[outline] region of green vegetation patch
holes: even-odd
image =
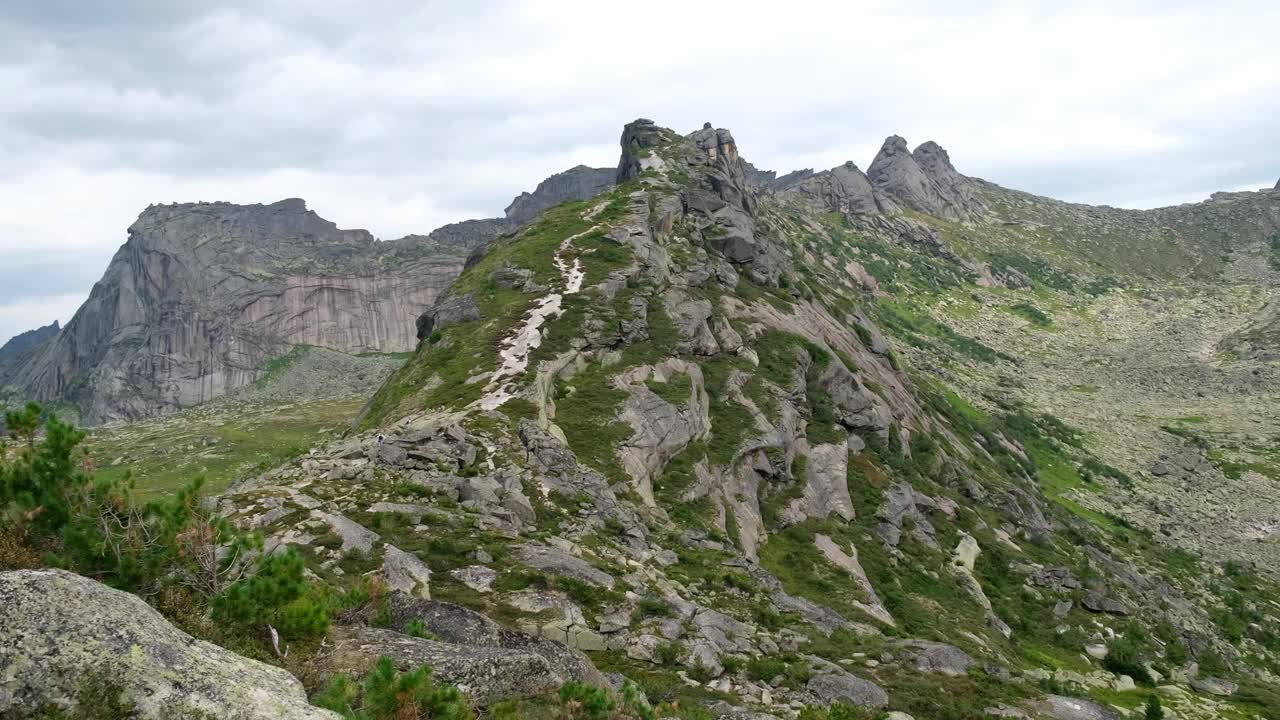
[[[993,363],[999,360],[1014,362],[1013,358],[974,339],[956,332],[949,326],[911,308],[903,302],[882,299],[876,306],[876,318],[882,328],[916,347],[927,348],[931,345],[940,344],[963,356],[985,363]]]
[[[1050,327],[1053,323],[1052,318],[1034,305],[1025,301],[1014,304],[1008,307],[1009,311],[1028,320],[1034,327],[1045,328]]]
[[[140,497],[151,497],[173,493],[199,475],[204,477],[206,490],[216,494],[236,480],[273,468],[343,433],[363,403],[357,398],[290,404],[251,403],[235,410],[202,408],[139,423],[94,431],[85,444],[104,479],[121,479],[130,474]]]

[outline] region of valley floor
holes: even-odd
[[[1170,543],[1217,560],[1247,560],[1274,571],[1280,567],[1280,415],[1280,368],[1274,363],[1238,358],[1220,350],[1221,341],[1248,323],[1261,307],[1276,299],[1254,284],[1219,287],[1202,286],[1151,291],[1115,291],[1068,306],[1042,295],[1039,305],[1051,310],[1052,324],[1045,328],[1010,314],[1008,307],[1024,295],[1005,290],[956,293],[936,310],[957,330],[1016,357],[1016,365],[980,366],[958,374],[957,381],[974,389],[973,395],[1006,393],[1085,432],[1089,448],[1136,479],[1132,490],[1079,483],[1061,490],[1079,504],[1100,512],[1112,512],[1163,537]]]

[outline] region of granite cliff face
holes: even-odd
[[[408,351],[414,348],[413,320],[460,271],[468,248],[465,242],[437,243],[430,235],[380,243],[364,230],[342,230],[307,209],[303,200],[291,199],[268,205],[188,204],[150,207],[129,229],[129,237],[79,311],[56,338],[12,379],[25,396],[42,402],[67,401],[79,407],[86,424],[143,418],[198,404],[257,379],[266,361],[298,345],[314,345],[350,353]]]

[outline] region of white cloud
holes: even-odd
[[[865,168],[887,134],[943,143],[961,170],[1015,187],[1074,200],[1132,206],[1195,198],[1280,173],[1280,44],[1274,43],[1280,5],[1240,1],[1214,4],[1145,1],[1060,3],[855,2],[722,0],[650,0],[641,8],[587,0],[491,0],[484,2],[228,0],[215,6],[122,0],[108,13],[27,12],[0,27],[0,264],[60,252],[103,264],[147,203],[211,199],[261,203],[296,195],[337,224],[393,237],[470,217],[498,214],[512,196],[571,164],[613,165],[621,124],[641,115],[685,131],[707,120],[733,129],[747,158],[763,169],[827,168],[851,159]]]
[[[56,320],[65,325],[88,296],[87,292],[47,296],[37,296],[10,303],[0,304],[0,345],[19,333],[49,324]]]

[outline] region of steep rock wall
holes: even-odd
[[[14,381],[28,397],[42,402],[65,400],[79,406],[85,423],[135,419],[170,412],[203,402],[258,378],[266,361],[299,344],[315,345],[350,353],[410,351],[415,345],[414,320],[460,272],[466,255],[453,245],[442,249],[427,235],[380,243],[364,230],[342,230],[308,210],[300,199],[266,205],[194,204],[150,207],[129,230],[130,236],[76,315],[48,347],[21,370]]]

